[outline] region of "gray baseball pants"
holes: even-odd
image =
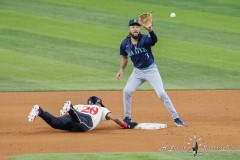
[[[154,89],[159,98],[162,100],[165,106],[172,116],[173,120],[174,119],[179,117],[177,112],[171,101],[171,100],[165,91],[164,88],[161,76],[157,67],[156,64],[149,66],[149,69],[143,70],[139,69],[134,67],[134,68],[131,74],[123,91],[124,115],[125,115],[125,117],[131,118],[131,99],[132,93],[146,81],[149,82]]]

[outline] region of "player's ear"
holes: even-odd
[[[130,33],[131,26],[128,26],[128,32]]]

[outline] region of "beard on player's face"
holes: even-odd
[[[136,33],[132,33],[130,32],[131,37],[136,40],[138,40],[140,37],[141,36],[140,32]]]
[[[130,35],[133,39],[138,40],[140,38],[141,34],[139,30],[135,30],[131,32],[130,31]]]
[[[137,25],[133,25],[135,26],[129,26],[129,34],[132,38],[136,40],[140,38],[141,34],[140,31],[140,27]]]

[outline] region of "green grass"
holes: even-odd
[[[14,0],[8,1],[0,0],[0,91],[38,91],[79,90],[122,90],[132,70],[132,61],[129,62],[121,82],[114,79],[120,65],[119,45],[128,33],[127,26],[129,20],[143,12],[153,12],[154,18],[154,29],[159,39],[158,43],[152,49],[161,74],[166,89],[240,89],[240,29],[240,3],[233,0],[201,0],[197,1],[191,0],[178,1],[152,0],[93,0],[89,1],[81,0]],[[177,12],[177,19],[168,18],[171,12]],[[145,84],[139,89],[153,89],[149,84]]]
[[[11,160],[56,160],[54,159],[63,160],[67,159],[70,160],[113,160],[111,159],[120,160],[157,160],[155,159],[162,160],[190,160],[195,159],[202,160],[219,160],[217,159],[226,160],[238,160],[240,157],[240,152],[234,151],[229,151],[227,152],[209,152],[202,156],[200,156],[194,157],[192,153],[181,152],[151,153],[97,153],[77,154],[41,154],[25,155],[10,157]]]

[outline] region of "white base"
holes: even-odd
[[[136,129],[140,129],[153,130],[157,130],[163,128],[167,128],[167,124],[153,123],[138,123],[138,125],[133,128]]]

